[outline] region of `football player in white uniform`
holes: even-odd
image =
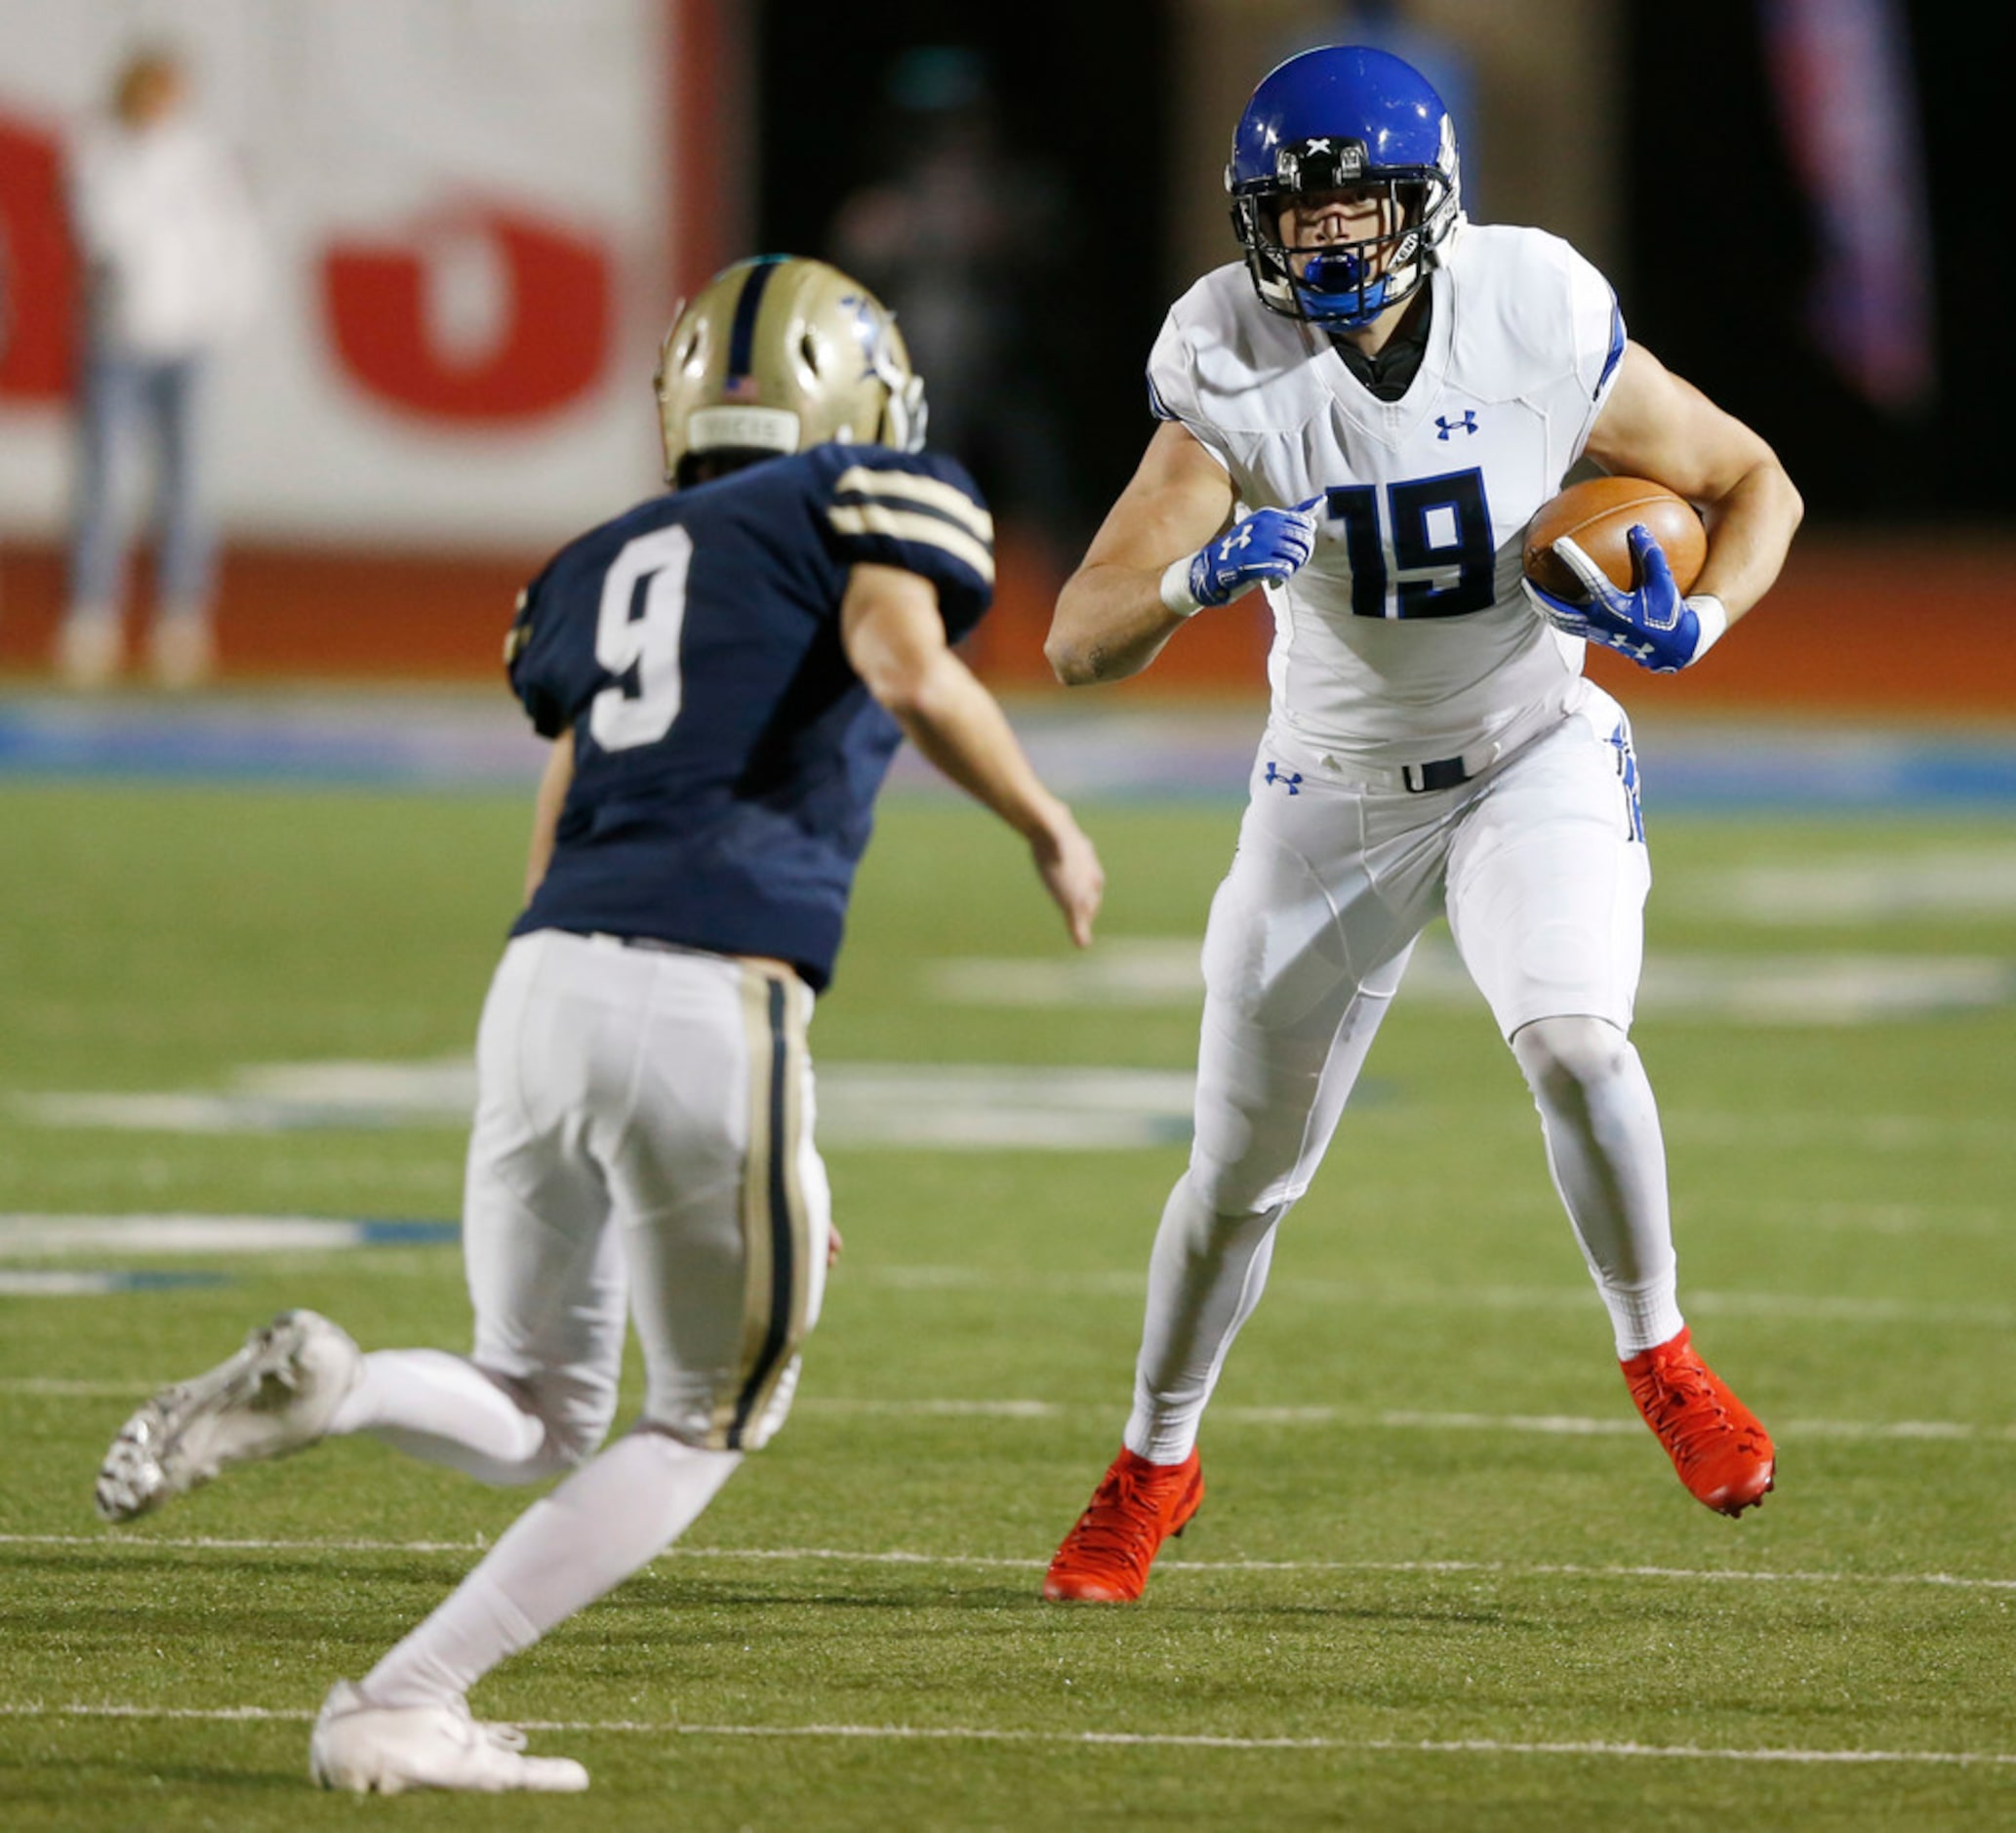
[[[1118,1456],[1048,1568],[1046,1597],[1094,1603],[1138,1599],[1156,1551],[1201,1501],[1197,1427],[1233,1338],[1261,1296],[1276,1226],[1309,1185],[1423,926],[1442,913],[1538,1103],[1554,1179],[1610,1319],[1629,1390],[1695,1497],[1731,1516],[1760,1499],[1774,1479],[1769,1436],[1693,1351],[1676,1298],[1661,1126],[1630,1037],[1649,876],[1629,721],[1581,672],[1585,640],[1604,641],[1659,671],[1689,666],[1772,585],[1802,511],[1796,491],[1765,442],[1627,339],[1611,287],[1572,247],[1536,228],[1471,225],[1462,213],[1455,131],[1439,98],[1413,67],[1378,50],[1333,46],[1293,57],[1262,80],[1238,125],[1226,179],[1245,260],[1209,273],[1172,307],[1149,360],[1151,403],[1163,423],[1058,603],[1046,650],[1067,684],[1121,679],[1147,667],[1189,619],[1259,585],[1274,612],[1270,711],[1236,853],[1209,918],[1193,1146],[1154,1239],[1134,1402]],[[1588,601],[1531,600],[1521,578],[1521,529],[1580,460],[1666,483],[1703,510],[1710,546],[1694,593],[1683,600],[1657,545],[1639,541],[1636,590],[1616,591],[1584,560]]]

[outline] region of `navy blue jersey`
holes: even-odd
[[[902,735],[846,661],[838,616],[851,566],[862,561],[908,569],[935,585],[949,640],[966,635],[989,605],[992,589],[991,520],[967,473],[948,458],[832,442],[646,502],[565,547],[527,590],[506,650],[510,683],[543,737],[572,730],[576,763],[548,872],[511,933],[546,928],[654,938],[703,949],[789,959],[816,989],[829,981],[856,868],[870,832],[872,802]]]

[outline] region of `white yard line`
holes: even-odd
[[[1654,949],[1646,955],[1637,1001],[1640,1016],[1713,1017],[1726,1024],[1809,1027],[1857,1025],[2007,1002],[2016,987],[2016,971],[2000,957],[1835,951],[1782,952],[1765,958],[1746,955],[1679,954]],[[1197,1006],[1203,994],[1198,938],[1106,936],[1096,954],[1081,957],[937,957],[922,963],[923,986],[940,1002],[988,1007],[1079,1009],[1182,1008]],[[1415,949],[1402,995],[1409,1007],[1478,1008],[1480,998],[1447,933],[1431,928]]]
[[[1511,1311],[1593,1311],[1596,1301],[1587,1284],[1418,1286],[1369,1280],[1364,1282],[1301,1279],[1278,1265],[1269,1287],[1270,1303],[1315,1301],[1325,1305],[1353,1304],[1367,1308]],[[2016,1307],[1997,1303],[1934,1302],[1840,1295],[1694,1290],[1687,1294],[1686,1310],[1702,1316],[1755,1316],[1850,1324],[1980,1326],[1999,1329],[2016,1328]],[[936,1264],[867,1264],[854,1269],[852,1277],[907,1290],[1036,1291],[1051,1295],[1123,1298],[1138,1305],[1146,1283],[1146,1271],[1091,1271],[1080,1273]]]
[[[1318,1405],[1222,1405],[1212,1409],[1212,1419],[1232,1424],[1308,1426],[1338,1425],[1356,1428],[1412,1431],[1474,1431],[1546,1436],[1613,1436],[1637,1438],[1646,1428],[1628,1412],[1605,1416],[1503,1414],[1466,1411],[1436,1412],[1399,1409],[1379,1410]],[[2016,1442],[2016,1426],[1949,1421],[1869,1421],[1789,1419],[1772,1421],[1776,1437],[1785,1440],[1984,1442]],[[1042,1420],[1081,1415],[1089,1409],[1031,1400],[943,1400],[861,1399],[804,1396],[794,1405],[809,1411]]]
[[[1713,1205],[1718,1219],[1796,1230],[1831,1231],[1860,1231],[1892,1236],[1942,1233],[2006,1238],[2013,1215],[2008,1205],[1901,1202],[1811,1201],[1793,1202],[1777,1202],[1738,1206]]]
[[[315,1221],[280,1218],[93,1218],[68,1241],[58,1218],[0,1217],[0,1258],[107,1253],[223,1256],[450,1244],[450,1225],[427,1223]],[[1824,1294],[1695,1290],[1688,1295],[1687,1310],[1701,1316],[1747,1316],[1850,1324],[2016,1329],[2016,1305]],[[1297,1278],[1284,1268],[1270,1284],[1272,1304],[1309,1303],[1375,1310],[1448,1310],[1594,1313],[1595,1299],[1586,1284],[1422,1286],[1384,1282]],[[903,1291],[1006,1291],[1120,1301],[1138,1308],[1147,1276],[1141,1268],[1094,1270],[1076,1273],[963,1265],[867,1263],[851,1270],[849,1278]],[[129,1272],[83,1266],[15,1269],[0,1265],[0,1291],[68,1295],[158,1283],[168,1286],[216,1274]]]
[[[225,1215],[202,1213],[117,1214],[0,1213],[0,1257],[15,1258],[135,1253],[184,1255],[318,1252],[376,1245],[451,1244],[459,1238],[457,1225],[443,1221],[402,1221],[256,1214]]]
[[[1264,1560],[1199,1560],[1166,1556],[1156,1567],[1156,1576],[1310,1573],[1572,1578],[1602,1582],[1643,1580],[1771,1585],[1904,1587],[1996,1593],[2016,1592],[2016,1578],[1972,1577],[1946,1573],[1881,1573],[1682,1568],[1647,1566],[1448,1560],[1387,1561]],[[454,1541],[322,1537],[292,1538],[172,1536],[108,1531],[89,1534],[0,1533],[0,1545],[74,1547],[126,1552],[302,1552],[473,1555],[487,1549],[481,1540]],[[680,1545],[669,1549],[664,1558],[785,1564],[808,1563],[1035,1571],[1045,1569],[1046,1559],[817,1547],[737,1548]]]
[[[1362,1430],[1474,1432],[1558,1437],[1638,1437],[1645,1428],[1626,1412],[1598,1416],[1358,1408],[1313,1404],[1270,1405],[1221,1405],[1213,1409],[1212,1419],[1229,1424],[1306,1427],[1338,1426]],[[853,1398],[799,1396],[794,1405],[803,1412],[838,1414],[996,1419],[1043,1422],[1086,1415],[1100,1409],[1025,1398]],[[1774,1436],[1783,1441],[2016,1443],[2016,1425],[1928,1420],[1876,1421],[1791,1418],[1773,1420]],[[142,1401],[148,1389],[127,1382],[28,1376],[0,1378],[0,1396]]]
[[[1114,1151],[1184,1145],[1190,1136],[1194,1079],[1189,1068],[833,1061],[819,1065],[819,1138],[829,1149]],[[0,1099],[28,1124],[196,1135],[285,1132],[299,1141],[318,1131],[418,1126],[466,1130],[475,1100],[472,1061],[460,1057],[419,1062],[307,1062],[241,1065],[226,1088],[206,1090],[22,1090]],[[1788,1145],[1834,1147],[1856,1154],[1964,1150],[1979,1156],[2016,1151],[2016,1132],[1988,1115],[1765,1108],[1744,1110],[1674,1109],[1663,1115],[1669,1141],[1781,1153]],[[1384,1102],[1376,1078],[1352,1112],[1380,1127],[1446,1134],[1453,1120],[1470,1132],[1531,1133],[1531,1109],[1512,1101],[1456,1109],[1436,1104],[1411,1084]],[[2006,1002],[2016,996],[2016,964],[1933,960],[1898,971],[1956,984],[1925,990],[1926,1008]],[[1908,989],[1879,997],[1861,989],[1853,965],[1839,968],[1844,984],[1818,996],[1811,1014],[1833,1022],[1911,1015],[1920,998]],[[1787,964],[1774,957],[1766,983],[1735,990],[1732,1016],[1786,1022],[1785,998],[1805,998],[1783,979]],[[1010,985],[1016,972],[1069,976],[1097,970],[1087,961],[987,964],[981,982]],[[1679,1003],[1697,1017],[1708,990],[1689,981]],[[1066,988],[1056,1002],[1076,1009],[1086,998]]]
[[[1810,1295],[1693,1290],[1687,1297],[1687,1311],[1704,1316],[1758,1316],[1841,1323],[1907,1325],[1956,1324],[1998,1328],[2016,1327],[2016,1308],[2005,1304],[1941,1303],[1820,1294]],[[1270,1303],[1301,1301],[1359,1305],[1367,1308],[1513,1311],[1588,1311],[1596,1302],[1587,1286],[1411,1286],[1380,1283],[1302,1279],[1279,1269],[1270,1285]],[[1024,1290],[1061,1296],[1112,1297],[1139,1304],[1146,1272],[1096,1271],[1079,1274],[940,1265],[870,1265],[858,1268],[855,1277],[907,1290]]]
[[[1338,1754],[1552,1756],[1846,1766],[1915,1765],[1957,1767],[2016,1766],[2016,1754],[1993,1751],[1934,1751],[1668,1745],[1593,1740],[1553,1741],[1449,1738],[1255,1737],[1214,1733],[1047,1731],[997,1727],[816,1724],[788,1726],[684,1723],[676,1721],[519,1720],[522,1729],[539,1731],[723,1738],[772,1738],[1037,1744],[1083,1748],[1132,1747]],[[0,1703],[0,1718],[306,1724],[315,1716],[306,1709],[158,1707],[106,1702]]]
[[[100,1399],[127,1399],[137,1404],[147,1397],[148,1390],[132,1383],[103,1380],[26,1376],[0,1378],[0,1393],[33,1397]]]

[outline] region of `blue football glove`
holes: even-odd
[[[1163,575],[1162,597],[1168,608],[1185,617],[1205,606],[1223,606],[1256,585],[1284,583],[1308,560],[1313,549],[1319,517],[1315,509],[1324,500],[1321,494],[1289,509],[1264,508],[1247,516],[1187,560],[1174,563]]]
[[[1628,539],[1633,556],[1634,587],[1630,592],[1619,590],[1570,537],[1554,542],[1552,551],[1573,572],[1588,593],[1587,601],[1564,600],[1526,580],[1525,590],[1538,610],[1557,630],[1614,649],[1653,672],[1673,673],[1699,660],[1726,629],[1727,613],[1720,601],[1708,593],[1689,599],[1681,595],[1666,556],[1648,528],[1640,524],[1630,528]]]

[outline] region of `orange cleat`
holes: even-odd
[[[1141,1598],[1151,1565],[1164,1539],[1181,1534],[1204,1498],[1204,1486],[1197,1450],[1176,1465],[1155,1465],[1123,1447],[1109,1469],[1086,1510],[1066,1537],[1048,1568],[1043,1589],[1044,1598],[1059,1602],[1124,1603]]]
[[[1673,1337],[1622,1363],[1621,1367],[1634,1403],[1667,1450],[1683,1484],[1702,1504],[1732,1517],[1759,1502],[1775,1484],[1775,1448],[1766,1430],[1694,1352],[1685,1326]]]

